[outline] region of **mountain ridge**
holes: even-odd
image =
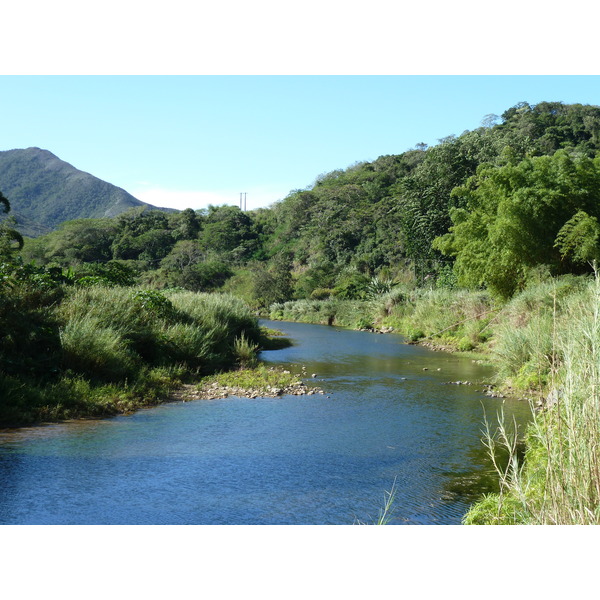
[[[122,188],[105,181],[87,172],[78,169],[49,151],[38,147],[0,151],[0,189],[11,205],[11,215],[17,220],[16,228],[25,236],[36,237],[54,230],[63,222],[75,219],[90,218],[109,218],[136,207],[173,213],[174,209],[158,207],[139,200]]]

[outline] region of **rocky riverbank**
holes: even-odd
[[[171,400],[184,401],[218,399],[233,396],[253,398],[268,397],[276,397],[286,395],[305,395],[326,394],[320,387],[306,385],[300,378],[307,374],[295,375],[286,370],[260,365],[258,367],[219,374],[205,378],[196,384],[185,384],[171,394]]]

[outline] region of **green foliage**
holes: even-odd
[[[260,346],[249,341],[243,333],[240,337],[235,339],[234,344],[234,353],[241,368],[251,368],[256,366],[258,361],[257,354],[259,347]]]
[[[600,325],[598,307],[600,299],[600,283],[588,279],[587,284],[581,291],[571,294],[554,317],[553,329],[558,332],[552,339],[551,354],[561,358],[551,373],[551,388],[543,409],[535,412],[525,437],[526,449],[524,461],[515,453],[514,435],[508,435],[502,422],[496,432],[487,432],[486,443],[492,456],[499,450],[508,452],[510,459],[507,468],[498,469],[501,486],[500,494],[488,497],[473,506],[465,518],[466,524],[554,524],[567,525],[600,523],[600,464],[597,449],[600,442],[598,400],[600,341]]]
[[[148,314],[160,317],[169,317],[173,314],[174,310],[173,304],[165,295],[158,291],[154,290],[135,290],[131,295],[134,305]]]
[[[338,276],[334,289],[334,295],[342,299],[365,299],[371,292],[372,279],[354,269],[347,269]]]
[[[274,391],[280,393],[287,388],[298,385],[300,376],[279,368],[269,367],[263,364],[259,364],[253,367],[239,369],[202,378],[198,386],[199,389],[209,389],[215,386],[238,390],[240,394],[245,393],[263,394],[267,396],[274,395]]]
[[[270,305],[270,318],[291,321],[347,327],[358,329],[363,328],[366,324],[371,325],[373,307],[370,303],[332,298],[324,301],[308,300],[291,301]]]
[[[449,233],[435,240],[433,247],[456,258],[455,269],[459,284],[474,287],[484,285],[500,296],[508,297],[524,286],[527,269],[545,263],[556,275],[566,268],[556,247],[562,248],[563,254],[581,258],[581,253],[593,256],[594,223],[591,219],[600,215],[600,209],[596,200],[600,191],[600,159],[573,158],[564,151],[560,151],[551,156],[528,158],[515,165],[509,164],[502,167],[480,167],[476,176],[465,185],[455,189],[453,195],[460,199],[465,208],[456,208],[450,213],[454,224]],[[573,231],[582,232],[584,227],[587,236],[575,245]],[[586,211],[585,218],[575,217],[580,211]]]
[[[334,294],[350,300],[380,293],[365,287],[365,278],[400,280],[412,270],[412,279],[423,287],[489,286],[496,295],[506,298],[522,288],[532,270],[546,264],[551,274],[588,272],[597,254],[597,165],[593,158],[600,147],[600,107],[543,102],[534,106],[520,102],[499,117],[488,115],[482,127],[440,140],[436,146],[420,145],[401,154],[382,156],[371,162],[361,162],[318,176],[311,187],[293,192],[270,208],[244,212],[235,206],[212,206],[202,211],[163,212],[134,208],[111,219],[80,219],[43,238],[25,241],[24,258],[38,263],[77,268],[82,276],[111,277],[79,267],[92,263],[104,264],[116,259],[135,270],[137,283],[159,288],[179,286],[194,291],[228,290],[237,292],[257,309],[293,298],[311,298],[314,290],[334,290]],[[37,169],[51,160],[57,174],[68,175],[56,157],[32,148],[24,153]],[[441,260],[441,253],[456,259],[456,268],[451,272],[452,259]],[[16,166],[19,153],[6,155]],[[285,255],[284,268],[278,263]]]
[[[310,294],[310,299],[317,300],[324,300],[329,298],[335,294],[335,290],[331,288],[314,288]]]
[[[23,248],[24,240],[21,234],[13,228],[16,222],[11,217],[0,222],[0,259],[9,259],[17,251],[19,251]],[[11,209],[10,201],[0,192],[0,204],[2,207],[4,213],[9,213]]]
[[[389,280],[382,278],[376,276],[371,278],[366,290],[366,297],[372,298],[386,294],[389,294],[393,288],[394,284]]]
[[[0,426],[10,426],[77,416],[113,414],[157,401],[184,377],[206,374],[231,367],[243,356],[244,345],[239,340],[246,340],[246,349],[254,348],[262,337],[256,319],[242,302],[229,296],[214,296],[177,291],[160,292],[144,289],[129,289],[118,286],[101,288],[97,287],[66,286],[45,278],[40,280],[30,267],[4,267],[5,276],[0,278],[0,390],[4,391],[0,405]]]
[[[306,298],[311,297],[315,289],[330,289],[334,286],[337,274],[335,265],[326,261],[317,264],[306,269],[299,274],[294,284],[294,296],[301,298]]]
[[[281,254],[276,256],[272,259],[270,268],[266,268],[258,264],[253,267],[252,290],[252,296],[253,300],[252,305],[262,308],[267,307],[274,303],[284,302],[292,297],[293,293],[291,270],[291,262],[288,256]]]
[[[119,381],[134,376],[135,370],[140,368],[141,364],[140,358],[131,348],[125,336],[116,328],[104,326],[99,318],[86,315],[69,321],[61,328],[60,337],[64,365],[70,370],[76,373],[85,373],[91,378],[106,381]]]
[[[589,215],[584,211],[580,210],[568,221],[563,226],[557,234],[555,245],[559,250],[563,259],[569,259],[576,264],[589,263],[597,262],[600,257],[600,226],[597,218]]]
[[[170,287],[181,287],[193,291],[210,291],[218,289],[234,274],[230,264],[213,253],[206,253],[201,250],[197,240],[180,240],[174,246],[170,252],[161,262],[161,271],[164,275],[163,285]]]
[[[454,289],[458,286],[458,281],[455,273],[451,265],[446,264],[438,271],[437,276],[435,282],[436,287],[441,288]]]
[[[543,388],[548,382],[553,371],[562,360],[554,349],[556,337],[561,334],[559,328],[567,317],[570,304],[585,290],[589,283],[588,278],[568,275],[531,284],[522,292],[516,295],[504,306],[495,326],[495,341],[492,351],[500,379],[522,390],[531,390]]]
[[[104,262],[112,259],[111,245],[117,230],[117,226],[115,222],[109,219],[80,219],[62,223],[57,230],[45,236],[31,240],[26,240],[23,255],[26,260],[34,260],[40,264],[56,264],[62,266],[74,266],[84,263]]]
[[[206,252],[210,251],[222,254],[226,253],[232,262],[237,262],[250,259],[254,252],[258,250],[258,236],[253,226],[252,219],[247,212],[242,212],[237,206],[224,206],[218,207],[210,206],[200,240],[200,248]]]

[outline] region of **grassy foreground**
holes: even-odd
[[[489,431],[484,441],[492,457],[510,455],[507,468],[496,463],[501,492],[487,496],[471,507],[463,521],[468,524],[600,524],[600,334],[600,282],[598,278],[565,276],[535,282],[507,303],[499,303],[486,293],[444,289],[418,290],[396,289],[368,302],[304,301],[274,305],[271,310],[271,318],[380,330],[389,326],[409,339],[449,350],[475,353],[496,366],[496,385],[509,393],[529,398],[536,409],[525,437],[525,457],[519,460],[518,441],[510,424],[501,423],[496,431]]]
[[[0,298],[0,324],[3,334],[0,340],[0,427],[13,427],[72,418],[108,416],[161,402],[185,382],[213,373],[242,366],[253,360],[264,339],[255,316],[243,302],[230,296],[180,292],[164,293],[138,288],[92,286],[88,287],[43,285],[28,280],[24,283],[15,282]]]

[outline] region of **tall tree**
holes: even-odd
[[[528,158],[516,164],[508,164],[502,167],[482,166],[466,184],[455,189],[453,193],[463,207],[451,210],[453,224],[449,233],[436,239],[433,246],[445,254],[456,257],[455,268],[459,283],[468,286],[485,285],[500,296],[508,297],[524,284],[528,268],[538,265],[546,265],[556,274],[582,269],[581,261],[568,259],[592,255],[593,251],[589,246],[578,254],[573,251],[573,232],[586,230],[589,234],[587,240],[594,242],[595,225],[592,219],[600,219],[600,158],[574,157],[562,149],[553,155]],[[585,218],[576,215],[581,211],[585,212]]]

